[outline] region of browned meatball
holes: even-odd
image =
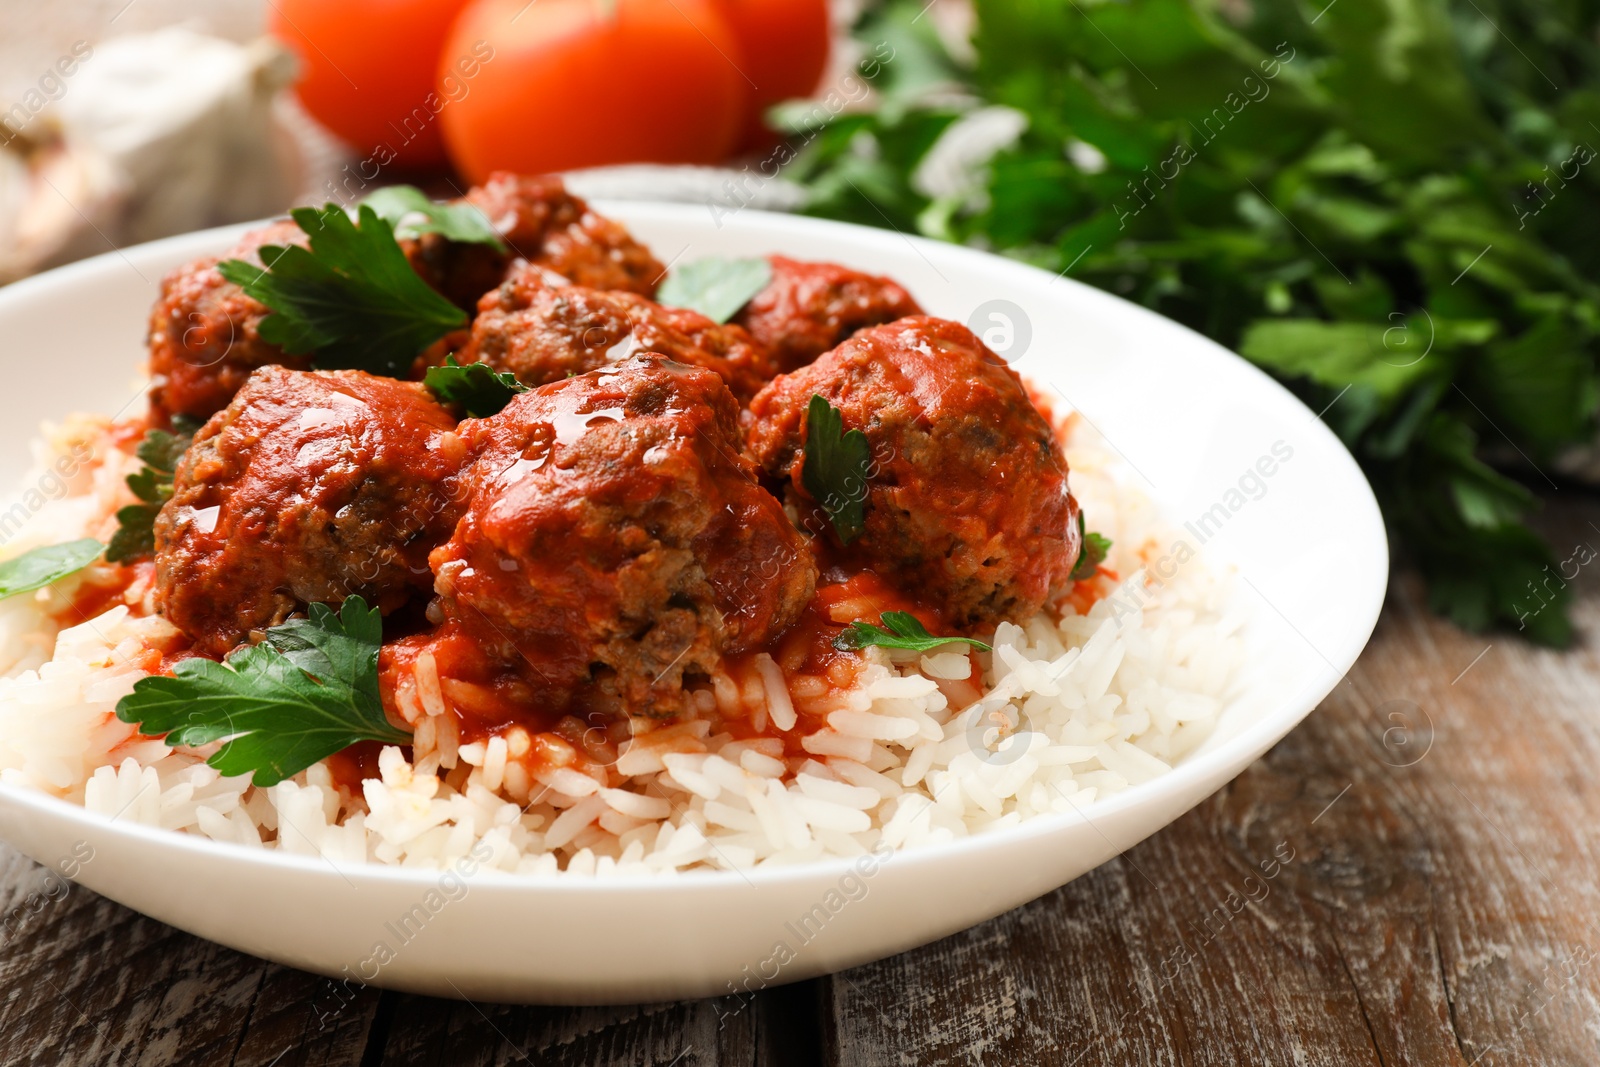
[[[773,273],[772,280],[733,319],[772,353],[779,373],[798,369],[839,344],[860,329],[924,313],[907,291],[888,278],[865,274],[831,263],[797,261],[777,254],[768,257]]]
[[[816,507],[802,481],[809,401],[818,393],[841,412],[844,428],[863,431],[874,457],[866,484],[865,531],[846,549],[903,590],[929,602],[953,625],[973,632],[1035,614],[1068,578],[1080,550],[1076,503],[1068,492],[1067,469],[1047,422],[1029,400],[1020,378],[963,325],[931,317],[912,317],[861,332],[806,368],[775,380],[751,402],[748,452],[768,475],[786,480],[798,505]],[[811,514],[806,524],[838,538],[827,520]]]
[[[812,596],[816,571],[804,541],[740,453],[736,402],[715,373],[659,358],[637,358],[521,394],[496,416],[461,424],[477,458],[464,476],[471,493],[455,535],[431,557],[448,625],[469,631],[486,657],[521,670],[551,708],[583,686],[589,706],[616,714],[671,715],[684,708],[683,678],[712,673],[722,654],[755,648],[791,624]]]
[[[633,293],[547,284],[537,267],[524,267],[483,297],[467,343],[457,355],[459,362],[485,362],[497,370],[513,372],[525,385],[538,386],[602,367],[645,350],[715,371],[743,403],[776,373],[766,352],[740,327],[720,324],[692,310],[664,307]]]
[[[148,338],[151,371],[150,404],[158,423],[165,425],[176,414],[202,419],[224,408],[256,367],[271,364],[309,367],[309,356],[291,357],[259,338],[258,327],[269,310],[222,277],[215,265],[223,259],[238,258],[259,265],[259,249],[264,245],[305,245],[306,236],[293,221],[283,221],[248,233],[225,256],[205,258],[172,271],[163,279],[159,297],[152,311]]]
[[[222,654],[250,635],[311,602],[337,603],[354,593],[388,611],[431,584],[427,554],[448,537],[459,513],[454,484],[468,454],[451,418],[422,386],[352,371],[306,372],[271,365],[255,372],[226,409],[207,421],[178,467],[173,498],[161,509],[155,528],[158,597],[165,616],[205,651]]]
[[[471,311],[483,294],[501,284],[508,268],[522,260],[554,272],[574,284],[599,289],[617,289],[651,296],[665,269],[621,224],[591,211],[585,201],[567,192],[559,176],[523,177],[502,172],[468,191],[465,199],[482,210],[508,247],[503,253],[485,245],[453,243],[437,235],[424,236],[409,254],[416,271],[464,309]]]
[[[487,245],[450,242],[435,234],[399,242],[418,274],[470,313],[484,293],[500,285],[510,267],[523,265],[525,260],[582,285],[651,294],[664,268],[620,224],[593,213],[583,200],[569,195],[557,177],[522,178],[498,173],[486,185],[469,190],[466,199],[483,209],[509,246],[504,253]],[[167,275],[152,313],[149,340],[151,359],[151,411],[158,425],[179,414],[204,419],[224,407],[256,367],[275,363],[304,369],[312,364],[310,356],[290,356],[259,338],[259,323],[269,310],[222,277],[215,267],[221,259],[240,258],[257,264],[262,245],[307,244],[306,236],[293,221],[282,221],[248,234],[226,256],[201,259]]]

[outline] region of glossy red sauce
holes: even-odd
[[[133,606],[128,601],[130,589],[148,587],[153,578],[155,567],[153,560],[144,559],[133,563],[114,565],[98,564],[87,570],[69,598],[54,606],[53,616],[60,625],[67,627],[75,626],[94,618],[119,605]]]
[[[1085,614],[1097,603],[1111,594],[1122,580],[1117,571],[1102,564],[1093,577],[1074,582],[1064,600],[1064,604],[1071,607],[1073,612],[1080,615]]]
[[[131,455],[142,441],[147,431],[156,426],[153,417],[148,415],[130,417],[112,422],[107,431],[107,435],[114,446],[125,453]]]
[[[118,580],[108,584],[91,584],[88,580],[81,583],[68,601],[52,614],[60,624],[68,627],[80,624],[101,614],[115,606],[125,602],[125,594],[132,578],[119,573]],[[126,571],[132,568],[119,568],[119,571]]]
[[[725,658],[719,677],[694,684],[716,702],[713,729],[743,741],[759,737],[780,739],[788,757],[806,757],[800,738],[826,726],[827,714],[841,707],[861,668],[860,654],[835,648],[833,642],[855,620],[878,622],[886,611],[907,611],[937,634],[945,624],[938,611],[909,597],[870,571],[849,572],[844,561],[829,563],[825,580],[798,622],[760,649]],[[525,733],[528,751],[517,758],[532,776],[562,766],[605,780],[605,770],[631,735],[628,721],[586,710],[581,689],[566,706],[541,709],[524,675],[497,662],[472,633],[448,621],[440,629],[387,642],[380,656],[380,681],[385,706],[401,718],[425,709],[417,668],[419,657],[431,653],[444,702],[456,719],[460,744]],[[770,655],[785,678],[798,719],[794,730],[780,731],[765,710],[758,656]],[[376,763],[342,760],[342,774],[376,773]]]
[[[384,745],[375,741],[361,741],[327,758],[325,762],[335,785],[354,793],[360,793],[363,780],[380,778],[379,757]],[[411,757],[410,749],[402,749],[407,759]]]
[[[422,633],[384,644],[380,657],[380,691],[386,707],[396,708],[400,699],[396,689],[409,677],[414,676],[417,661],[422,654],[431,652],[440,681],[441,696],[457,717],[462,744],[485,739],[518,724],[539,730],[552,728],[556,719],[532,713],[532,690],[519,674],[499,664],[471,635],[449,620],[436,631]],[[426,708],[426,702],[419,694],[416,699]]]
[[[189,646],[186,638],[178,637],[177,641],[181,642],[181,647],[162,653],[160,659],[158,667],[150,673],[166,676],[171,676],[176,665],[186,660],[198,658],[211,660],[215,663],[219,659]]]

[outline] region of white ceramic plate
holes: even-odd
[[[1190,539],[1210,566],[1239,568],[1238,596],[1248,602],[1251,656],[1242,696],[1228,706],[1212,739],[1167,775],[1091,804],[1080,815],[1040,817],[1015,828],[895,856],[864,874],[843,860],[748,873],[706,872],[670,879],[607,880],[474,875],[441,906],[436,873],[330,862],[213,843],[204,838],[117,823],[32,791],[0,786],[0,835],[44,865],[56,867],[86,841],[95,856],[76,873],[81,884],[157,919],[252,954],[332,976],[362,976],[377,986],[485,1000],[566,1003],[627,1002],[724,994],[843,969],[927,943],[1028,902],[1102,863],[1168,824],[1236,775],[1299,722],[1352,665],[1376,622],[1388,574],[1386,537],[1374,499],[1355,462],[1312,412],[1248,363],[1185,328],[1100,291],[986,254],[888,232],[750,211],[716,220],[700,206],[603,204],[665,260],[775,251],[889,274],[908,286],[930,312],[968,322],[983,307],[978,329],[1003,344],[1008,320],[1018,369],[1054,389],[1097,427],[1171,519],[1194,524]],[[145,320],[162,274],[179,263],[227,248],[243,226],[178,237],[91,259],[0,290],[0,326],[10,375],[0,398],[0,476],[16,480],[37,422],[76,410],[118,412],[138,405]],[[1268,477],[1252,471],[1275,447],[1293,451]],[[426,923],[399,926],[422,903]]]

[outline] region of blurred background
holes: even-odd
[[[1595,145],[1600,145],[1600,2],[1587,0],[645,0],[75,0],[3,7],[0,26],[0,283],[113,247],[330,200],[351,206],[380,185],[402,182],[453,197],[495,169],[564,172],[581,195],[701,201],[713,217],[747,207],[799,211],[976,245],[1109,290],[1196,328],[1278,376],[1328,422],[1360,459],[1382,501],[1398,559],[1423,574],[1433,607],[1469,629],[1500,628],[1552,646],[1569,643],[1567,550],[1556,553],[1527,525],[1543,494],[1600,481],[1594,438],[1600,263]]]

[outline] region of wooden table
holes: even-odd
[[[1229,786],[1163,832],[1074,883],[999,919],[910,953],[831,977],[767,991],[722,1026],[713,1001],[573,1010],[451,1002],[368,990],[322,1027],[312,1002],[328,1003],[322,979],[205,943],[78,888],[34,911],[24,901],[47,884],[43,870],[11,851],[0,852],[0,1063],[11,1065],[501,1065],[676,1065],[1095,1064],[1504,1065],[1600,1063],[1600,796],[1594,768],[1600,764],[1600,566],[1576,577],[1581,645],[1565,654],[1533,649],[1506,635],[1469,636],[1427,615],[1414,581],[1398,579],[1372,643],[1353,671],[1309,720]],[[1579,540],[1600,546],[1600,504],[1570,492],[1552,500],[1543,524],[1564,557]]]

